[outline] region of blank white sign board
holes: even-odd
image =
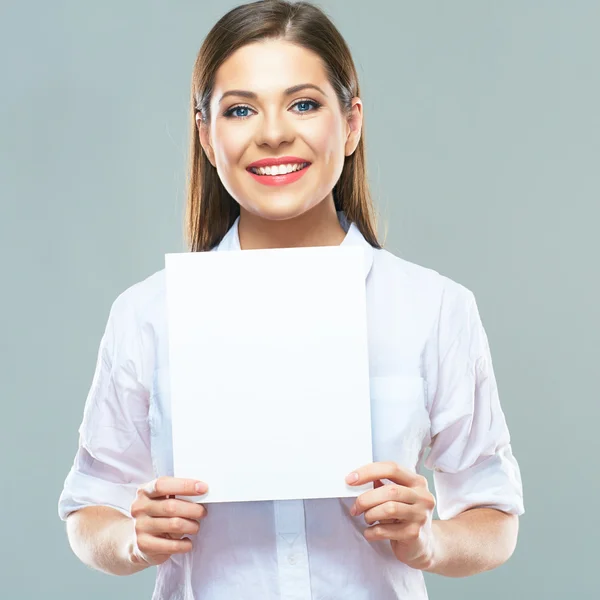
[[[372,452],[364,260],[362,247],[332,247],[175,253],[165,254],[174,476],[206,481],[210,492],[195,499],[201,503],[345,497],[357,496],[373,484],[353,488],[345,483],[345,475],[372,460]]]

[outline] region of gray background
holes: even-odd
[[[598,476],[598,308],[598,213],[600,140],[599,1],[473,1],[439,2],[321,0],[352,48],[363,85],[370,175],[391,251],[450,276],[474,290],[490,339],[502,400],[524,481],[526,506],[517,551],[509,562],[497,570],[462,580],[426,575],[431,599],[597,598]],[[196,53],[208,29],[237,1],[1,1],[0,8],[0,239],[2,243],[0,460],[2,477],[1,597],[9,599],[150,598],[154,570],[124,579],[87,570],[71,552],[56,510],[57,500],[77,446],[77,432],[110,304],[122,290],[164,266],[164,252],[181,251],[189,82]]]

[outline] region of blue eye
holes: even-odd
[[[224,114],[225,117],[243,120],[249,117],[252,110],[250,107],[243,105],[238,105],[227,110]],[[312,100],[299,100],[292,106],[300,108],[294,112],[303,113],[311,112],[311,106],[313,107],[312,111],[317,110],[321,107],[321,104]]]
[[[232,109],[231,110],[231,114],[235,113],[237,111],[248,111],[249,109],[248,107],[244,106],[239,106]],[[245,118],[249,115],[245,114],[239,114],[233,116],[236,116],[239,118]]]
[[[317,110],[322,106],[319,102],[312,100],[304,99],[306,100],[299,100],[292,106],[300,108],[297,112],[302,113],[313,112]],[[305,110],[300,109],[301,105],[308,108]],[[312,111],[310,108],[312,105]]]
[[[294,106],[300,107],[302,105],[306,106],[313,105],[317,108],[316,103],[312,101],[304,100],[296,103]],[[299,112],[308,112],[308,110],[300,110],[299,108]]]

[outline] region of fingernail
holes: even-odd
[[[350,514],[353,516],[356,516],[357,512],[355,505],[353,505],[350,510]]]
[[[196,492],[201,494],[205,492],[206,490],[206,485],[202,483],[197,483],[196,482],[195,487]]]
[[[357,480],[358,482],[359,477],[358,473],[354,472],[353,472],[346,477],[346,481],[348,484],[355,483]]]

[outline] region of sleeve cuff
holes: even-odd
[[[116,509],[126,516],[131,517],[130,508],[136,496],[138,486],[134,484],[128,484],[116,483],[97,478],[72,469],[68,475],[58,503],[58,513],[61,520],[65,521],[69,514],[81,508],[88,506],[106,506]]]
[[[440,519],[445,520],[452,518],[469,508],[482,507],[493,508],[511,514],[520,515],[524,513],[523,495],[521,478],[518,465],[512,454],[509,444],[497,453],[466,469],[455,472],[446,472],[435,467],[433,476],[437,500],[437,509]]]

